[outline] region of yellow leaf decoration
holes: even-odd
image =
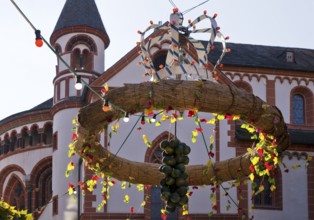
[[[253,182],[255,177],[253,173],[252,172],[249,176],[250,180]]]
[[[215,138],[212,134],[210,137],[210,144],[213,144],[215,140]]]
[[[210,124],[215,124],[216,119],[214,118],[213,118],[209,120],[205,123]]]
[[[197,137],[198,135],[198,131],[197,130],[193,130],[192,132],[192,136]]]
[[[247,148],[247,152],[251,155],[253,155],[254,152],[252,148]]]
[[[124,189],[122,190],[126,189],[126,182],[124,180],[121,184],[121,189]]]
[[[223,115],[218,115],[217,118],[219,120],[224,120],[225,118],[225,116]]]
[[[254,156],[256,157],[251,158],[251,163],[254,165],[256,165],[259,161],[260,158],[258,156]]]
[[[129,203],[130,199],[129,195],[125,195],[124,200],[125,203]]]
[[[291,167],[293,170],[297,169],[301,167],[302,166],[298,164],[296,165],[291,166]]]
[[[146,205],[146,201],[143,201],[140,206],[143,207]]]
[[[233,115],[233,120],[239,120],[240,119],[240,115],[235,115],[234,117]]]
[[[189,214],[188,210],[184,210],[182,213],[182,215],[188,215]]]
[[[161,119],[159,120],[164,121],[169,119],[169,116],[167,115],[162,115]]]
[[[172,117],[171,117],[170,121],[171,123],[175,123],[176,122],[176,118]]]
[[[75,192],[74,191],[72,187],[69,187],[68,190],[68,194],[71,195]]]
[[[277,188],[276,187],[275,185],[271,185],[270,190],[273,191]]]
[[[144,185],[142,184],[138,184],[137,187],[138,191],[143,191],[144,189]]]
[[[151,148],[152,147],[152,143],[148,141],[148,139],[146,135],[144,134],[143,133],[142,137],[145,144],[145,146],[146,144],[148,148]]]
[[[193,136],[192,135],[191,142],[194,143],[196,142],[196,138]]]
[[[210,167],[211,169],[212,163],[212,161],[210,160],[208,160],[207,165],[208,170]]]
[[[75,167],[73,162],[70,162],[67,167],[67,169],[68,171],[73,170],[74,170]]]
[[[106,93],[109,89],[109,87],[107,83],[104,85],[105,92],[106,90]]]

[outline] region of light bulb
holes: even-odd
[[[43,46],[43,42],[42,39],[37,39],[35,40],[35,44],[38,48],[39,47]]]
[[[105,112],[109,111],[109,102],[106,100],[103,106],[103,111]]]
[[[152,123],[156,122],[156,116],[158,115],[154,114],[151,120]]]
[[[143,126],[145,123],[145,116],[142,116],[141,123]]]
[[[76,78],[75,89],[77,90],[81,90],[83,86],[81,82],[81,77],[79,74]]]
[[[129,113],[127,111],[124,118],[123,117],[124,122],[129,122]]]
[[[36,38],[35,37],[36,41],[35,39],[35,44],[37,47],[41,47],[43,44],[43,42],[40,30],[36,30],[35,32]]]

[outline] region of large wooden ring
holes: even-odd
[[[264,133],[270,134],[276,139],[277,145],[277,151],[280,153],[289,147],[289,138],[286,124],[279,109],[274,106],[269,105],[256,96],[238,88],[224,85],[209,81],[192,81],[170,80],[163,80],[159,82],[148,82],[137,84],[126,84],[125,86],[110,90],[104,98],[114,105],[128,112],[143,112],[148,98],[154,106],[161,106],[165,107],[170,106],[177,110],[181,110],[198,109],[199,112],[206,112],[222,114],[241,115],[242,120],[253,125]],[[159,165],[151,163],[144,163],[132,161],[111,154],[102,146],[96,141],[95,134],[99,133],[110,123],[122,117],[124,113],[117,109],[113,108],[107,112],[102,111],[103,100],[99,100],[81,109],[78,116],[78,125],[77,129],[78,137],[74,144],[76,153],[80,153],[83,147],[89,144],[95,151],[93,154],[93,160],[89,166],[94,167],[99,166],[101,170],[109,174],[116,179],[133,183],[149,185],[158,185],[163,176],[159,169]],[[211,184],[214,176],[219,180],[223,182],[247,176],[252,172],[249,169],[250,163],[250,155],[247,153],[240,156],[223,161],[217,162],[212,164],[212,170],[205,165],[191,165],[187,166],[186,170],[189,176],[189,185],[206,185]],[[195,91],[198,95],[198,101],[195,103]],[[204,169],[208,169],[208,172],[205,176]],[[174,107],[173,100],[176,100]],[[149,99],[149,94],[153,94]]]

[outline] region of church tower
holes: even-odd
[[[77,114],[79,109],[83,106],[84,100],[84,90],[88,89],[83,87],[79,90],[75,89],[75,84],[79,77],[89,84],[97,78],[104,70],[105,49],[108,47],[110,41],[105,29],[95,2],[94,0],[67,0],[55,27],[50,39],[51,44],[66,63],[78,74],[77,78],[60,59],[58,59],[56,69],[56,75],[53,81],[54,86],[53,105],[51,112],[53,116],[53,136],[54,140],[53,163],[53,175],[52,180],[53,202],[52,215],[54,220],[74,220],[79,219],[80,212],[80,200],[75,200],[68,195],[64,196],[68,189],[68,184],[72,182],[75,186],[82,177],[79,167],[79,158],[71,158],[75,165],[76,169],[71,174],[69,178],[65,178],[65,172],[67,165],[70,161],[68,157],[68,145],[72,142],[71,138],[73,125],[72,120]]]

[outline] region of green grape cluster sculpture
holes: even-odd
[[[162,155],[162,164],[160,167],[160,171],[166,176],[160,181],[161,189],[161,198],[166,204],[165,210],[169,213],[174,212],[178,208],[182,207],[186,207],[188,203],[188,198],[187,193],[189,188],[188,185],[188,175],[185,171],[185,167],[189,162],[189,157],[187,156],[190,152],[191,148],[184,143],[182,143],[177,139],[169,141],[165,140],[160,143],[160,148],[163,150]]]

